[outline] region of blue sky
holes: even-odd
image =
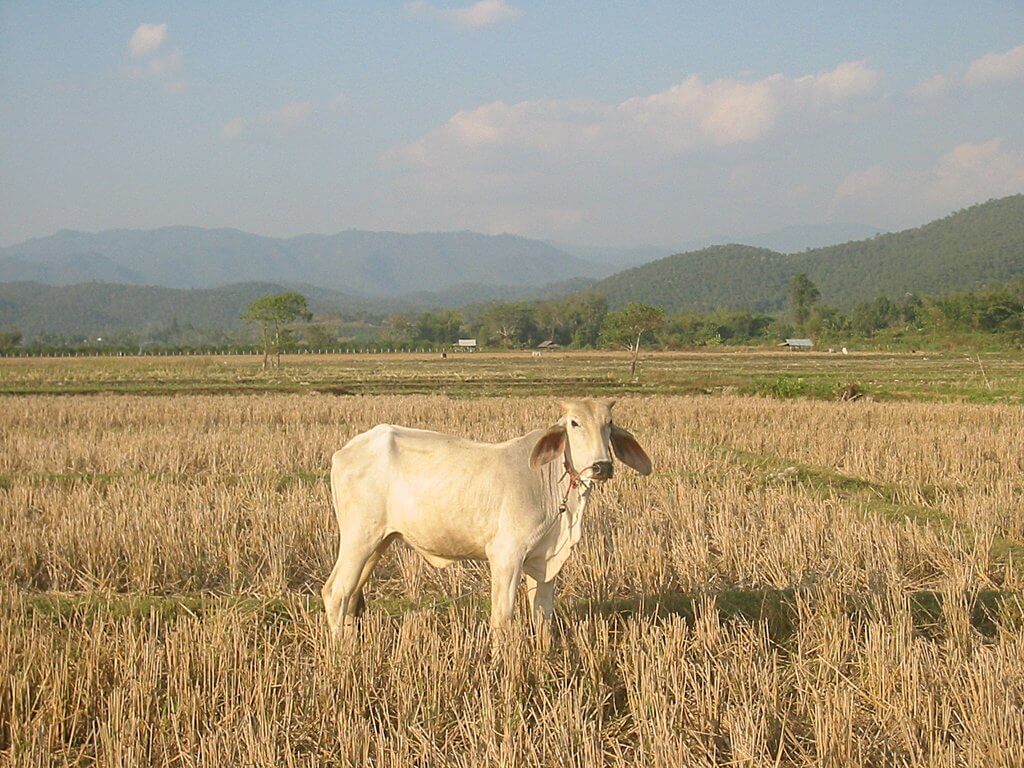
[[[661,244],[766,231],[792,225],[853,221],[891,229],[914,225],[983,199],[1024,191],[1024,7],[1019,1],[959,3],[549,3],[505,0],[374,3],[65,3],[0,1],[0,244],[69,228],[89,231],[185,224],[232,227],[275,236],[356,228],[407,231],[470,229],[593,244]]]

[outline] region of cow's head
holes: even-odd
[[[651,460],[637,441],[629,432],[613,423],[611,413],[615,400],[576,400],[562,403],[563,417],[544,433],[533,449],[530,458],[531,467],[537,468],[563,456],[571,467],[587,480],[607,480],[613,476],[612,453],[625,464],[643,475],[648,475],[652,470]]]

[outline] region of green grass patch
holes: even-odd
[[[901,500],[902,490],[899,486],[845,475],[830,469],[800,463],[783,458],[772,457],[727,446],[717,446],[715,450],[733,461],[752,470],[766,483],[777,482],[795,483],[821,496],[838,495],[859,502],[866,511],[879,514],[894,522],[910,522],[948,531],[955,531],[968,536],[977,536],[976,532],[969,524],[954,519],[935,504],[936,488],[922,488],[922,494],[932,502],[928,505],[909,504]],[[1024,574],[1024,546],[999,535],[993,538],[990,555],[995,561]]]
[[[835,399],[846,385],[854,384],[875,399],[1024,403],[1024,355],[1012,349],[981,356],[954,351],[919,353],[904,352],[837,354],[822,352],[794,353],[757,349],[731,348],[642,354],[638,380],[630,379],[628,355],[602,351],[563,351],[533,359],[527,351],[454,355],[445,360],[433,355],[346,355],[287,357],[280,370],[261,372],[258,359],[239,356],[213,357],[0,359],[0,395],[187,395],[308,394],[328,397],[385,394],[444,394],[460,398],[518,395],[720,394],[736,392],[783,399],[804,398]]]

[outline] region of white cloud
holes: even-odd
[[[156,24],[142,23],[136,28],[129,41],[129,49],[133,57],[140,58],[147,56],[157,51],[163,46],[167,38],[167,24]]]
[[[289,132],[301,126],[308,118],[312,110],[312,104],[307,101],[297,101],[286,104],[277,110],[266,112],[260,115],[260,121],[273,126],[282,132]]]
[[[183,62],[183,58],[180,50],[173,50],[164,55],[153,57],[146,62],[145,71],[149,77],[160,78],[168,76],[177,72],[182,68]]]
[[[522,11],[509,5],[505,0],[481,0],[468,6],[447,8],[440,8],[424,0],[415,0],[405,5],[407,12],[416,15],[427,15],[441,18],[459,27],[474,29],[493,26],[518,19],[522,15]]]
[[[144,24],[138,26],[129,41],[129,48],[131,56],[138,61],[129,67],[128,74],[132,79],[139,80],[171,78],[183,68],[183,57],[181,51],[177,49],[167,50],[166,45],[168,38],[166,24]],[[178,78],[173,81],[165,83],[164,90],[169,93],[175,94],[183,92],[187,86],[187,82],[182,78]]]
[[[879,165],[875,165],[849,174],[840,182],[835,193],[836,201],[850,200],[867,202],[876,200],[883,196],[888,196],[889,190],[896,186],[899,178],[896,173]]]
[[[951,89],[953,84],[949,78],[942,74],[936,74],[920,82],[912,89],[911,95],[916,99],[920,101],[925,101],[941,97],[947,94]]]
[[[830,71],[798,78],[795,82],[800,87],[806,86],[813,92],[817,99],[837,104],[866,95],[874,91],[881,79],[881,73],[869,67],[865,61],[854,61],[840,63],[836,68]]]
[[[964,142],[938,157],[931,167],[923,169],[895,169],[878,165],[849,174],[838,186],[833,202],[834,208],[881,218],[891,211],[907,212],[907,206],[916,207],[912,212],[919,220],[987,199],[1024,192],[1024,152],[1005,149],[1000,138],[981,143]]]
[[[962,143],[941,157],[932,172],[928,192],[929,196],[939,203],[947,203],[952,206],[993,197],[999,197],[1024,191],[1024,153],[1005,150],[1000,139],[994,139],[983,143]]]
[[[234,139],[241,135],[244,127],[244,121],[241,117],[237,117],[230,120],[223,125],[220,132],[221,138],[228,140]]]
[[[447,17],[460,26],[471,28],[478,28],[497,25],[517,19],[522,15],[522,11],[512,7],[502,0],[482,0],[467,7],[450,9],[443,12]]]
[[[881,74],[864,62],[849,62],[823,72],[799,77],[780,75],[709,80],[693,75],[665,90],[612,102],[583,99],[549,99],[513,103],[498,101],[455,113],[429,133],[385,152],[377,203],[408,228],[466,227],[547,237],[580,238],[617,242],[624,238],[689,238],[712,231],[735,231],[734,218],[741,215],[751,231],[768,228],[789,212],[810,206],[827,209],[830,189],[780,170],[795,141],[816,146],[881,105]],[[737,163],[750,163],[757,157],[765,162],[746,175],[752,180],[726,178]]]
[[[1024,44],[1002,53],[989,53],[977,59],[970,64],[964,79],[967,85],[976,86],[1019,80],[1024,80]]]
[[[986,54],[972,61],[963,76],[936,74],[918,83],[911,91],[912,97],[918,101],[928,101],[945,96],[962,87],[977,88],[995,84],[1024,80],[1024,44],[1002,53],[994,52]]]
[[[385,157],[417,166],[442,166],[476,160],[488,163],[514,152],[541,153],[561,161],[580,152],[594,157],[678,154],[703,146],[719,146],[755,142],[765,137],[785,116],[831,115],[847,103],[875,94],[881,74],[863,62],[846,62],[824,73],[793,78],[777,74],[755,81],[722,79],[706,82],[696,74],[660,93],[630,98],[618,104],[581,100],[544,100],[510,104],[500,101],[454,114],[445,124],[408,145],[391,150]]]
[[[263,112],[249,117],[237,116],[221,126],[220,137],[227,140],[237,139],[243,132],[251,132],[257,136],[267,137],[273,135],[282,136],[300,128],[307,122],[315,109],[311,101],[292,101],[277,109]],[[340,103],[337,97],[327,103],[331,108]]]

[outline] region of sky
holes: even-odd
[[[890,230],[914,226],[976,202],[1024,191],[1024,4],[1020,0],[960,2],[534,2],[523,0],[376,2],[64,2],[0,0],[0,245],[70,229],[90,231],[184,225],[231,227],[275,237],[349,230],[505,232],[568,243],[615,246],[660,245],[770,231],[789,226],[852,222]]]

